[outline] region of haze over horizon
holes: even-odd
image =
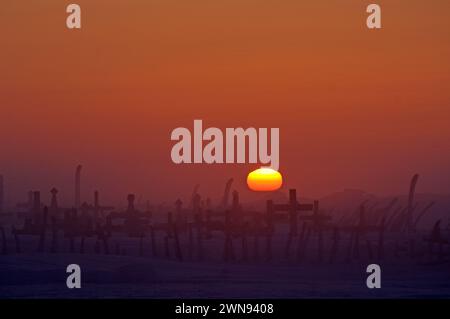
[[[26,200],[26,191],[40,189],[43,201],[49,201],[51,187],[59,188],[60,203],[72,203],[75,165],[82,164],[83,197],[92,201],[92,191],[99,189],[102,203],[126,203],[126,194],[135,193],[146,199],[171,202],[178,197],[188,198],[195,184],[200,184],[200,194],[220,198],[227,178],[233,177],[244,199],[252,195],[245,188],[246,174],[260,165],[174,165],[170,158],[170,131],[179,126],[192,128],[193,119],[202,119],[207,127],[280,127],[280,170],[285,182],[284,188],[297,188],[300,196],[319,197],[347,188],[358,188],[377,194],[405,194],[413,173],[421,174],[418,193],[450,194],[450,59],[450,22],[447,18],[450,2],[438,1],[426,6],[419,0],[408,1],[407,11],[403,2],[378,1],[383,9],[383,29],[372,32],[365,27],[365,4],[360,1],[310,2],[268,0],[257,5],[254,0],[206,1],[126,1],[111,0],[106,3],[78,0],[83,12],[83,28],[79,31],[65,29],[65,6],[56,0],[43,0],[38,2],[10,1],[3,4],[0,13],[0,31],[3,41],[0,53],[0,146],[0,174],[4,175],[8,204]]]

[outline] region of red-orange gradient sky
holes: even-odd
[[[73,176],[76,164],[83,164],[83,199],[99,188],[105,201],[122,202],[129,191],[156,202],[190,195],[194,184],[200,183],[200,193],[216,198],[221,195],[226,179],[234,176],[237,189],[244,190],[246,174],[256,165],[174,165],[170,158],[170,131],[177,126],[191,127],[194,119],[203,119],[205,126],[228,127],[280,127],[280,165],[285,188],[296,187],[302,195],[319,196],[346,188],[359,188],[382,194],[405,193],[410,178],[415,171],[422,175],[418,192],[450,193],[450,2],[446,0],[344,1],[318,0],[311,1],[277,0],[147,0],[72,1],[50,0],[33,1],[17,0],[0,2],[0,171],[5,177],[6,191],[10,204],[25,198],[26,190],[41,189],[45,201],[52,186],[60,188],[61,202],[73,202]],[[371,1],[382,5],[383,30],[371,31],[365,27],[365,8]],[[65,27],[65,7],[73,1],[82,6],[82,31],[72,31]]]

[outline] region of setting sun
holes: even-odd
[[[249,173],[247,179],[247,184],[250,189],[254,191],[274,191],[279,189],[282,185],[282,175],[277,171],[270,168],[260,168]]]

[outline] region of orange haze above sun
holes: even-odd
[[[0,52],[0,172],[4,177],[6,206],[16,207],[16,203],[26,201],[28,190],[40,190],[44,201],[50,202],[52,187],[58,188],[58,204],[70,207],[74,204],[73,176],[76,165],[83,164],[81,198],[88,203],[93,201],[93,192],[98,189],[102,204],[120,207],[126,203],[126,194],[132,193],[153,204],[180,198],[189,203],[194,186],[198,184],[201,196],[220,202],[227,179],[235,178],[234,187],[246,201],[263,194],[249,190],[245,180],[249,172],[260,167],[252,163],[233,165],[177,165],[170,159],[172,130],[198,118],[215,127],[280,128],[280,154],[284,188],[298,188],[303,197],[319,198],[346,188],[355,188],[385,196],[403,194],[412,175],[417,172],[422,175],[418,191],[425,193],[450,193],[450,18],[450,1],[396,0],[376,0],[382,9],[382,30],[368,30],[366,24],[368,1],[222,0],[215,1],[149,0],[72,1],[81,6],[82,30],[67,30],[65,9],[69,1],[42,0],[38,1],[1,1],[0,18],[1,47]]]

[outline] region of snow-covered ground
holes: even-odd
[[[446,263],[435,265],[419,265],[408,262],[380,263],[382,270],[382,289],[368,289],[366,285],[366,263],[362,262],[348,264],[342,263],[338,265],[288,262],[262,262],[245,264],[239,263],[227,264],[219,262],[182,262],[145,257],[67,254],[27,254],[4,256],[0,257],[0,297],[5,298],[185,298],[317,298],[325,297],[338,298],[391,298],[450,297],[450,265]],[[82,273],[82,289],[67,289],[66,284],[66,266],[71,263],[80,264]]]

